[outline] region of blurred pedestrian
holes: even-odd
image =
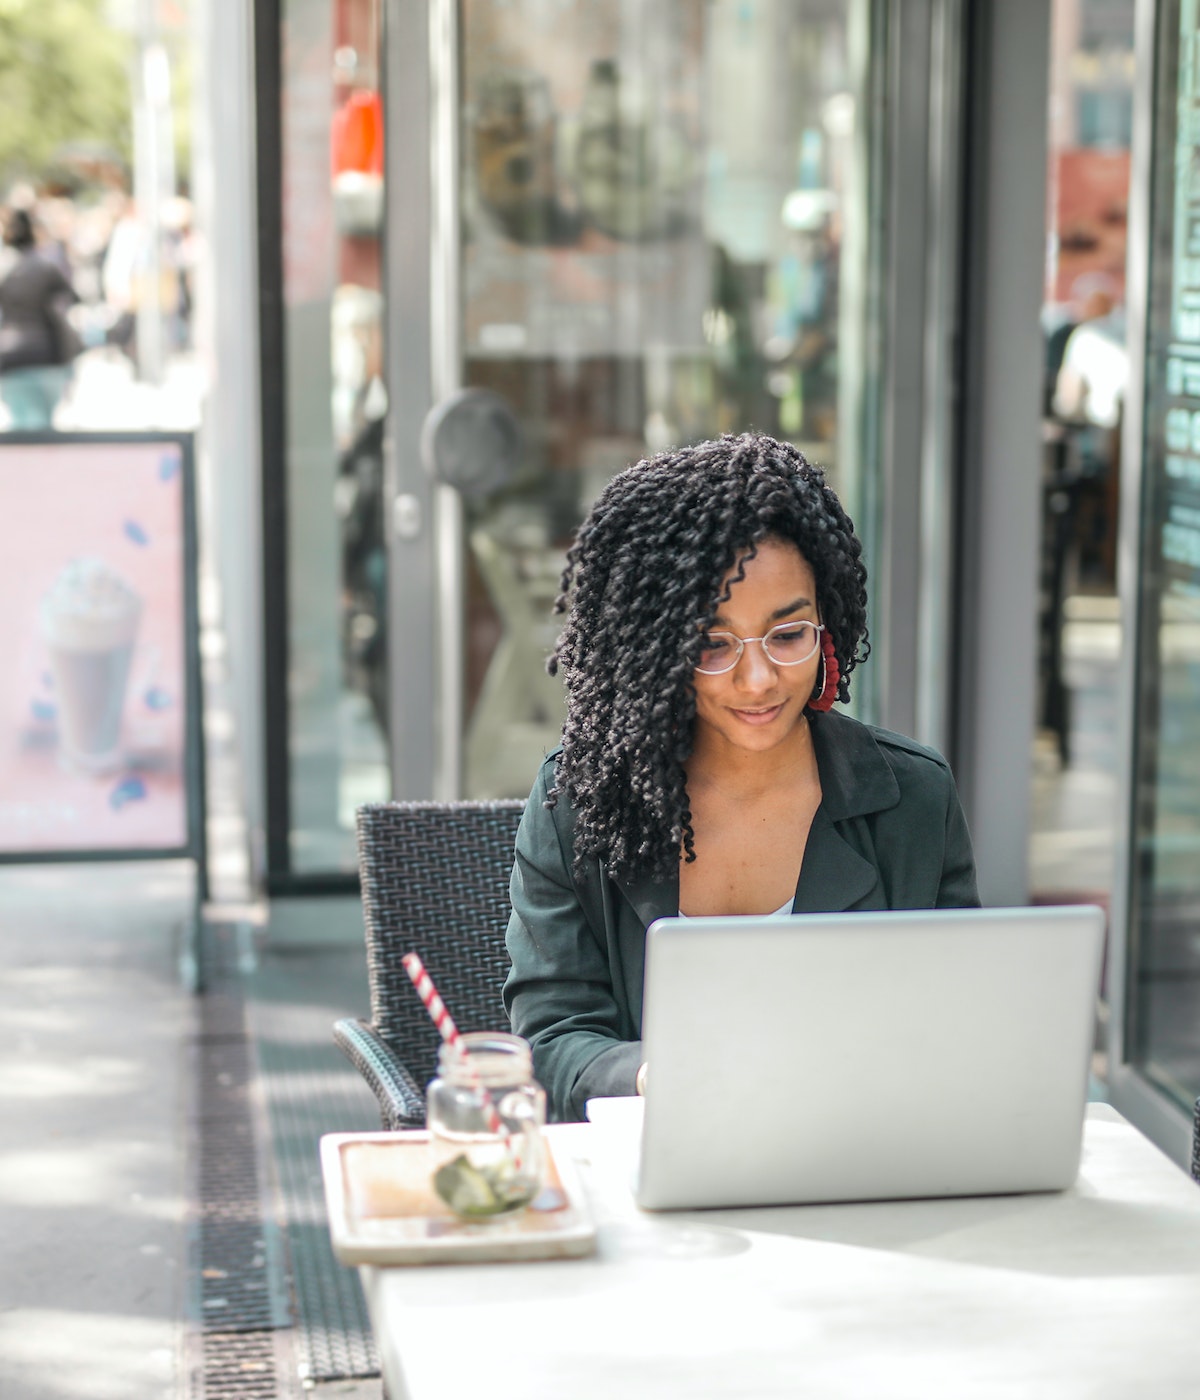
[[[137,330],[138,308],[145,290],[148,256],[146,233],[133,199],[126,195],[112,228],[102,263],[102,283],[104,299],[109,309],[111,323],[107,338],[109,343],[118,347],[136,367],[138,363]]]
[[[4,228],[4,241],[17,258],[0,283],[0,396],[9,412],[14,431],[39,431],[51,428],[55,409],[70,381],[72,362],[81,346],[67,313],[78,298],[68,278],[54,262],[38,253],[32,218],[24,209],[10,210]]]

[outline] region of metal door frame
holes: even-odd
[[[1050,22],[1050,0],[1018,5],[1008,0],[972,0],[968,13],[962,245],[961,342],[962,407],[958,429],[957,569],[955,623],[943,649],[954,686],[951,756],[976,850],[980,892],[985,905],[1023,905],[1028,899],[1030,800],[1035,710],[1042,371],[1038,330],[1044,282],[1045,180],[1028,175],[1046,169]]]
[[[456,107],[455,0],[393,1],[383,13],[383,93],[385,120],[385,230],[386,381],[389,407],[384,448],[384,487],[388,500],[388,648],[392,791],[403,799],[456,797],[440,762],[450,735],[457,740],[454,705],[439,702],[462,691],[449,672],[460,653],[444,630],[448,622],[441,594],[461,566],[461,555],[442,566],[438,544],[449,536],[454,510],[450,489],[436,486],[422,467],[419,450],[420,426],[433,403],[455,385],[446,382],[458,320],[445,312],[457,303],[457,220],[452,195],[435,173],[455,132],[446,130],[445,114]],[[421,664],[406,664],[405,654],[422,658]],[[405,650],[399,648],[402,624]]]

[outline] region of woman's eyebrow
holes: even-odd
[[[770,615],[772,620],[781,619],[793,613],[813,606],[811,600],[806,597],[801,597],[786,606],[776,610]]]
[[[808,598],[802,596],[784,606],[773,611],[769,616],[772,622],[785,618],[796,612],[813,607],[812,601]],[[720,612],[713,614],[713,623],[727,627],[731,625],[727,617]]]

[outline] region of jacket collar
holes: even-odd
[[[849,844],[834,824],[895,806],[901,798],[897,782],[870,729],[840,712],[833,711],[809,716],[823,797],[810,830],[793,904],[793,912],[836,912],[850,908],[869,892],[877,880],[877,868]],[[678,876],[662,881],[643,878],[615,882],[646,928],[656,919],[679,914]]]
[[[648,878],[626,879],[617,878],[615,883],[637,914],[643,925],[647,927],[658,918],[678,916],[679,910],[679,886],[678,875],[674,874],[669,880],[659,881]]]
[[[809,716],[822,791],[822,807],[833,822],[841,821],[894,807],[900,801],[900,790],[892,769],[880,749],[872,731],[865,725],[839,712],[831,711]]]

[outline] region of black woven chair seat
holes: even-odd
[[[525,803],[518,801],[441,803],[421,802],[370,804],[358,809],[357,826],[372,1023],[344,1020],[334,1026],[334,1040],[360,1070],[378,1098],[385,1128],[416,1127],[424,1124],[424,1087],[435,1072],[440,1039],[400,960],[411,950],[419,954],[461,1032],[507,1028],[500,990],[510,965],[504,939],[510,909],[508,889],[517,827]]]

